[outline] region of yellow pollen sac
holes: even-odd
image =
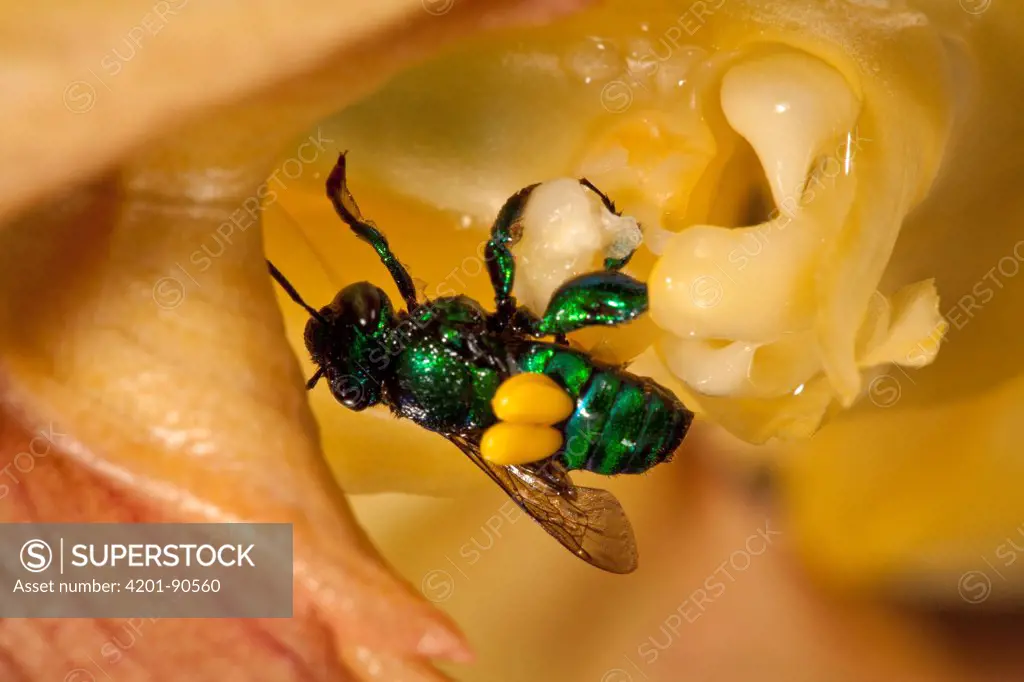
[[[574,401],[554,380],[542,374],[536,373],[523,373],[511,377],[499,386],[492,401],[492,406],[496,417],[502,421],[520,424],[551,425],[568,418],[575,408]]]
[[[563,441],[561,432],[550,426],[503,422],[499,422],[486,430],[483,435],[480,447],[482,457],[489,462],[499,465],[518,465],[543,460],[557,452]]]

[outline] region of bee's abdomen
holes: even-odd
[[[584,354],[544,344],[547,348],[533,350],[523,367],[524,371],[539,371],[559,381],[576,401],[576,409],[563,426],[564,440],[560,455],[569,470],[580,469],[606,475],[643,472],[669,458],[684,438],[693,416],[672,393],[652,381],[612,368],[598,366]]]

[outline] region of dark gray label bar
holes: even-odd
[[[0,618],[290,618],[293,614],[293,537],[291,524],[0,524]]]

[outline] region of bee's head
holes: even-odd
[[[388,334],[394,319],[393,307],[388,297],[381,289],[369,282],[359,282],[347,286],[339,292],[332,302],[310,318],[305,329],[305,344],[313,359],[321,368],[311,385],[321,375],[326,379],[335,398],[348,408],[359,411],[379,403],[381,399],[381,386],[390,356],[388,349]]]

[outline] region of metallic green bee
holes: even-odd
[[[521,238],[523,210],[534,184],[509,198],[496,218],[485,253],[497,309],[489,314],[472,298],[457,296],[419,301],[410,275],[391,251],[384,235],[363,217],[346,185],[345,153],[326,181],[327,193],[340,217],[362,239],[372,246],[393,277],[407,309],[397,313],[386,294],[371,282],[358,282],[343,288],[329,305],[318,310],[308,305],[269,260],[270,274],[311,317],[305,329],[305,344],[318,368],[306,388],[325,378],[334,397],[346,407],[358,411],[383,402],[396,416],[408,418],[454,443],[525,511],[566,548],[594,566],[615,573],[629,573],[637,567],[637,551],[629,521],[615,497],[605,490],[574,486],[567,472],[580,469],[606,475],[641,473],[670,458],[691,425],[693,414],[669,391],[653,381],[597,361],[568,345],[565,335],[589,326],[618,324],[634,319],[647,309],[647,285],[619,272],[629,259],[607,260],[603,271],[583,274],[564,283],[553,295],[545,312],[539,319],[511,296],[516,267],[510,248]],[[502,466],[481,457],[482,434],[497,422],[492,401],[501,383],[521,373],[540,373],[554,380],[575,403],[568,418],[553,426],[564,436],[559,451],[539,462]],[[613,203],[586,180],[579,181],[615,213]]]

